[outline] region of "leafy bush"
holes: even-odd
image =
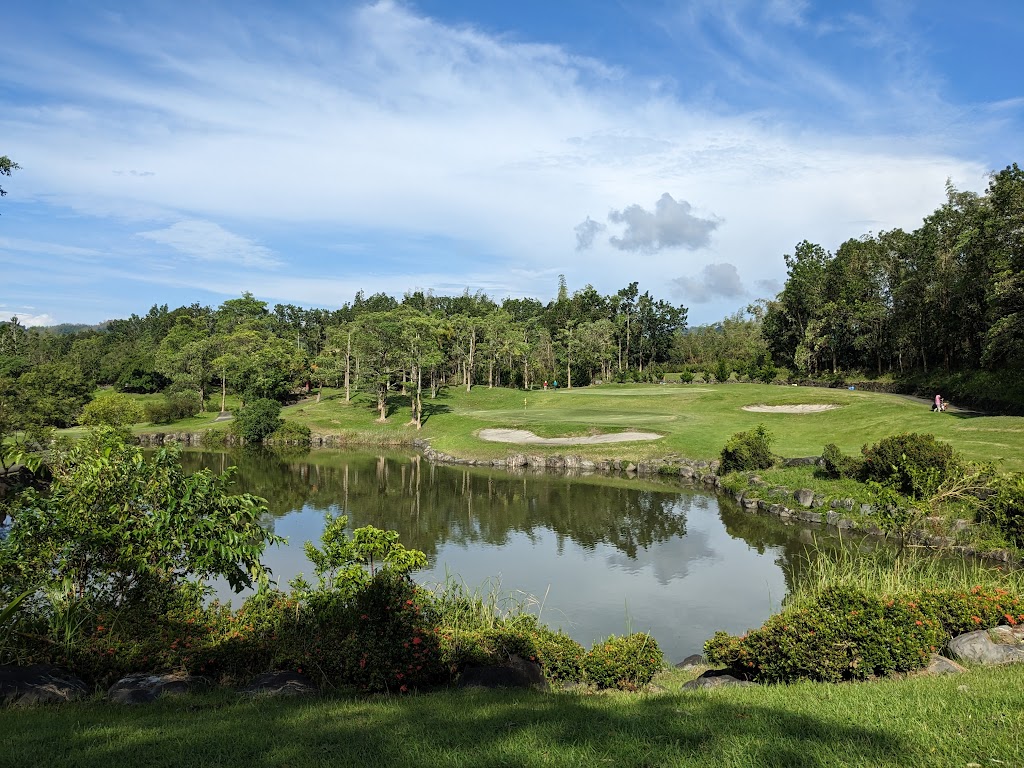
[[[406,576],[386,569],[379,572],[355,597],[352,603],[353,621],[347,635],[339,645],[346,664],[341,681],[368,691],[406,691],[410,688],[433,683],[440,679],[442,669],[435,615],[431,608],[429,596]]]
[[[822,591],[814,603],[800,608],[787,610],[768,619],[762,627],[738,638],[719,632],[705,644],[705,656],[709,661],[726,665],[738,673],[766,682],[786,682],[805,679],[833,682],[914,670],[926,665],[931,654],[947,641],[940,621],[926,615],[913,600],[886,600],[850,587],[834,587]]]
[[[959,456],[950,445],[939,441],[931,434],[905,433],[884,438],[874,445],[863,447],[862,479],[891,485],[897,491],[913,498],[923,498],[932,493],[945,480],[958,470],[962,463]]]
[[[128,426],[142,421],[145,416],[143,409],[133,398],[121,393],[104,393],[84,406],[80,420],[81,425],[90,426],[108,425],[115,427]]]
[[[725,359],[719,359],[717,362],[713,372],[716,381],[723,384],[729,380],[731,372],[729,365]]]
[[[738,638],[719,631],[704,647],[707,660],[729,666],[733,671],[765,682],[787,682],[799,679],[838,681],[908,671],[926,666],[931,654],[946,644],[951,637],[977,628],[1024,622],[1024,602],[1002,589],[987,591],[978,586],[970,590],[940,589],[916,590],[896,596],[874,595],[850,586],[824,588],[815,599],[771,617],[762,627]]]
[[[154,424],[166,424],[195,416],[202,408],[202,402],[197,392],[193,391],[178,391],[166,395],[160,400],[147,402],[144,407],[147,419]]]
[[[311,429],[307,426],[292,422],[283,421],[280,425],[268,438],[268,443],[275,445],[300,446],[309,446],[311,441]]]
[[[621,690],[636,691],[648,685],[653,677],[663,667],[663,659],[661,651],[653,637],[645,633],[635,633],[621,638],[612,636],[603,642],[595,644],[585,657],[583,663],[586,680],[600,689],[617,688]]]
[[[772,467],[775,459],[771,452],[772,436],[764,425],[759,425],[748,432],[740,432],[733,435],[726,444],[720,455],[719,475],[734,471],[765,469]]]
[[[847,456],[834,444],[829,444],[823,447],[819,471],[824,477],[831,479],[851,478],[859,475],[861,471],[861,464],[856,458]]]
[[[231,429],[248,444],[260,444],[268,437],[280,428],[283,422],[279,417],[281,408],[279,402],[266,398],[260,398],[250,402],[236,412]]]
[[[1018,547],[1024,547],[1024,473],[1014,473],[997,479],[994,484],[994,494],[986,500],[979,510],[979,521],[990,523]]]

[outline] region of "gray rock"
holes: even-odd
[[[704,666],[705,660],[701,654],[691,654],[675,665],[676,669],[687,670],[697,667]]]
[[[993,665],[1024,662],[1024,627],[1014,628],[1002,626],[987,630],[977,630],[960,635],[950,641],[949,648],[951,655],[958,660],[984,665]]]
[[[291,671],[276,671],[262,674],[253,679],[247,686],[239,691],[244,695],[261,695],[273,697],[282,696],[303,696],[316,695],[318,691],[312,680],[302,674]]]
[[[723,687],[750,687],[755,686],[755,683],[737,678],[729,673],[728,670],[708,670],[695,680],[687,682],[681,686],[681,690],[692,690],[709,689]]]
[[[803,488],[794,492],[794,500],[802,506],[806,508],[810,508],[814,500],[814,493],[812,489]]]
[[[549,686],[539,665],[525,660],[513,654],[508,665],[498,666],[471,667],[464,670],[459,681],[461,687],[508,688],[536,688],[542,690],[548,690]]]
[[[70,673],[49,665],[40,664],[21,667],[17,666],[0,666],[0,704],[29,705],[72,702],[84,698],[88,693],[88,688],[84,682]]]
[[[117,681],[108,691],[107,698],[111,703],[128,704],[149,703],[162,696],[186,694],[206,683],[203,679],[179,672],[161,674],[152,674],[140,673],[129,675]]]
[[[923,671],[924,675],[935,676],[949,674],[961,674],[967,672],[964,667],[945,657],[937,654],[932,654],[929,664]]]

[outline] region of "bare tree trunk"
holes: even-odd
[[[350,381],[351,359],[351,349],[352,333],[350,329],[348,335],[346,353],[346,361],[344,382],[345,388],[345,401],[350,402]]]

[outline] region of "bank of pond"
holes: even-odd
[[[206,589],[186,580],[125,583],[134,599],[101,588],[86,597],[69,584],[50,586],[0,622],[4,661],[69,668],[92,686],[108,687],[129,673],[175,670],[199,678],[241,684],[273,669],[302,673],[317,687],[402,692],[467,680],[468,670],[517,668],[520,682],[640,690],[665,666],[696,656],[729,670],[736,679],[779,683],[803,678],[841,682],[926,668],[957,634],[1024,622],[1019,578],[989,564],[897,550],[885,542],[750,513],[730,497],[688,488],[676,478],[583,476],[435,465],[410,452],[323,451],[291,456],[267,451],[187,451],[171,457],[185,476],[214,478],[234,466],[232,493],[262,497],[258,524],[274,541],[261,555],[270,577],[237,594],[226,579],[213,580]]]

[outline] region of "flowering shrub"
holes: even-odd
[[[583,662],[586,681],[601,689],[614,688],[630,691],[638,690],[649,684],[652,678],[663,667],[663,659],[661,651],[653,637],[645,633],[635,633],[621,638],[612,636],[603,642],[595,644],[585,657]]]
[[[761,628],[736,638],[720,631],[704,645],[707,660],[728,666],[737,673],[765,682],[787,682],[799,679],[839,681],[913,670],[925,667],[932,653],[941,649],[952,636],[978,628],[1024,621],[1024,603],[1001,589],[989,594],[978,588],[966,593],[953,590],[925,590],[893,597],[870,595],[853,588],[837,587],[823,590],[816,601],[808,607],[786,610],[770,618]]]

